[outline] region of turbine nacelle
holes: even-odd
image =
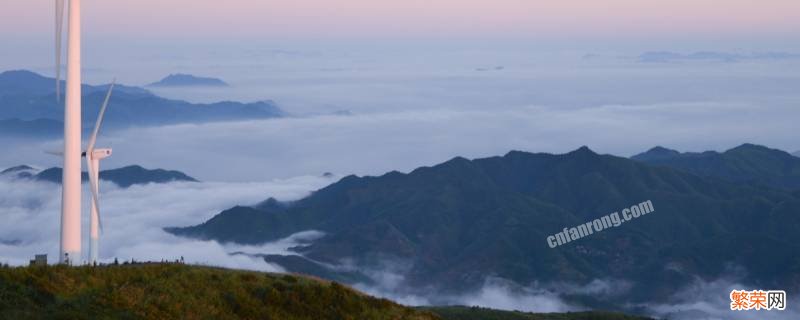
[[[111,156],[112,154],[112,149],[110,148],[95,148],[91,154],[90,155],[90,159],[93,160],[99,160],[104,159]],[[84,158],[86,156],[86,152],[84,152],[83,154]]]
[[[98,160],[107,158],[112,155],[112,148],[95,148],[91,155],[90,159],[96,159]],[[43,151],[46,153],[52,155],[58,156],[62,156],[65,154],[61,151],[56,151]],[[86,150],[81,153],[81,158],[85,158],[87,154]]]

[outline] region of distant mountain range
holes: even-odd
[[[739,53],[720,52],[710,51],[703,51],[685,54],[668,51],[651,51],[642,53],[638,58],[639,62],[654,63],[674,62],[683,61],[707,61],[734,62],[748,60],[773,60],[800,59],[800,54],[783,52],[760,52],[747,54]]]
[[[800,190],[795,189],[795,172],[776,169],[776,161],[785,161],[785,152],[747,144],[723,153],[723,163],[740,161],[748,166],[730,166],[757,176],[752,179],[732,178],[726,170],[702,170],[705,157],[687,159],[696,164],[678,168],[648,162],[677,157],[672,150],[657,148],[632,159],[597,154],[585,147],[560,155],[512,151],[504,156],[472,160],[457,158],[435,166],[419,168],[408,174],[393,172],[377,177],[349,176],[292,204],[269,200],[254,206],[238,206],[224,211],[198,226],[165,229],[176,235],[252,245],[275,240],[297,232],[311,229],[326,232],[325,238],[294,249],[303,256],[284,257],[260,256],[267,261],[277,263],[292,271],[311,273],[349,283],[364,283],[370,272],[389,262],[404,267],[401,276],[407,288],[435,288],[455,292],[478,289],[488,276],[503,278],[522,284],[587,283],[597,278],[631,282],[631,288],[607,298],[577,294],[566,297],[589,306],[620,308],[619,300],[632,303],[662,300],[696,279],[712,280],[726,274],[732,264],[748,271],[741,281],[760,287],[779,287],[796,293],[800,285],[800,201]],[[656,211],[619,227],[551,249],[545,239],[567,227],[579,225],[650,199]]]
[[[224,87],[229,85],[220,79],[207,77],[199,77],[187,74],[170,74],[170,75],[157,82],[147,85],[153,87],[174,87],[197,86],[207,86]]]
[[[127,188],[133,185],[153,183],[163,183],[179,181],[197,182],[197,180],[179,171],[171,171],[160,169],[149,170],[137,165],[132,165],[120,168],[100,171],[100,179],[112,182],[123,188]],[[47,181],[60,184],[62,180],[62,169],[55,167],[47,169],[41,171],[26,165],[22,165],[0,171],[0,177],[4,176],[16,179],[30,179],[40,181]],[[83,182],[88,182],[88,174],[82,171],[82,178]]]
[[[631,159],[654,165],[668,166],[702,176],[720,178],[732,182],[753,184],[779,188],[800,189],[800,158],[793,156],[787,152],[750,144],[746,144],[721,153],[713,151],[698,153],[691,152],[681,153],[677,151],[661,147],[656,147],[646,152],[633,156]]]
[[[63,135],[63,122],[55,120],[49,119],[22,120],[18,119],[4,119],[0,121],[0,136],[4,137],[23,138],[50,138]]]
[[[137,126],[148,126],[172,124],[271,118],[287,115],[271,101],[264,101],[245,103],[226,101],[208,104],[195,104],[184,101],[161,98],[145,89],[121,85],[117,85],[105,118],[105,128],[110,130]],[[0,120],[2,124],[0,133],[10,136],[33,137],[46,137],[57,136],[62,132],[63,110],[63,96],[60,104],[55,97],[55,80],[29,71],[7,71],[0,74]],[[83,121],[85,130],[91,130],[109,85],[93,86],[83,84]]]
[[[28,179],[33,177],[41,171],[35,168],[25,165],[20,165],[14,167],[8,168],[0,171],[0,177],[9,177],[15,179]]]
[[[0,99],[13,98],[16,96],[39,96],[50,95],[55,102],[55,78],[45,77],[33,72],[25,70],[13,70],[0,73]],[[152,96],[154,95],[145,89],[117,84],[115,87],[115,92],[123,92],[130,95],[147,96]],[[104,93],[108,90],[108,85],[93,86],[86,84],[82,84],[82,93],[85,95],[96,93]],[[62,88],[65,88],[65,81],[61,80]],[[3,105],[3,109],[8,108],[8,106]]]

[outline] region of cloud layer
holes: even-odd
[[[138,163],[149,168],[179,169],[202,180],[229,181],[259,181],[328,172],[378,175],[392,170],[409,171],[417,167],[437,164],[459,155],[470,158],[501,155],[511,150],[562,153],[587,145],[597,152],[629,156],[659,145],[686,151],[723,150],[748,142],[791,150],[800,149],[795,138],[796,119],[800,117],[800,109],[786,105],[770,106],[707,102],[651,105],[612,105],[576,110],[542,107],[526,107],[494,111],[468,111],[434,110],[346,116],[323,116],[256,121],[183,125],[135,129],[110,134],[101,141],[114,147],[115,155],[104,162],[104,169]],[[14,146],[15,152],[0,159],[0,164],[10,166],[27,162],[31,159],[46,160],[51,165],[58,165],[58,159],[47,159],[40,150],[57,149],[61,143],[55,142]]]
[[[283,201],[297,199],[331,182],[333,178],[305,176],[288,179],[256,183],[178,183],[141,185],[123,189],[117,187],[110,183],[103,183],[101,187],[101,207],[103,216],[104,232],[101,236],[100,255],[102,261],[107,262],[117,258],[121,261],[133,259],[144,261],[176,260],[183,256],[187,262],[237,268],[271,271],[281,271],[280,267],[267,264],[262,260],[241,255],[229,256],[230,252],[248,252],[288,254],[287,248],[320,235],[314,232],[301,233],[279,241],[258,246],[242,246],[179,238],[163,232],[162,227],[193,225],[204,221],[223,210],[238,204],[254,204],[272,196]],[[58,257],[58,240],[60,221],[60,186],[49,182],[0,179],[0,215],[4,222],[0,227],[0,254],[0,262],[23,266],[35,253],[47,253],[52,261]],[[84,235],[88,234],[88,214],[84,214]],[[88,243],[84,240],[84,253],[88,252]],[[88,197],[84,202],[84,209],[88,207]],[[84,183],[84,195],[89,194]]]
[[[730,272],[729,274],[721,278],[710,281],[706,281],[698,279],[672,296],[668,302],[643,305],[647,313],[665,319],[687,320],[700,319],[717,320],[732,319],[736,320],[755,319],[775,320],[784,319],[800,319],[800,311],[796,307],[800,301],[797,296],[792,296],[791,292],[787,293],[786,310],[761,310],[731,311],[729,307],[731,302],[729,296],[730,290],[768,290],[772,288],[760,288],[744,284],[735,276],[737,272]]]

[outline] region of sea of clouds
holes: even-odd
[[[729,309],[730,302],[729,293],[733,290],[770,290],[770,288],[761,288],[742,282],[748,270],[738,267],[730,267],[718,279],[696,279],[684,287],[655,302],[647,303],[632,303],[626,300],[633,285],[630,281],[623,279],[595,279],[583,284],[560,282],[520,284],[506,279],[491,276],[487,276],[482,286],[474,291],[455,293],[444,291],[434,287],[424,288],[414,288],[406,286],[404,272],[408,270],[408,264],[391,260],[387,260],[374,266],[361,267],[360,271],[364,272],[373,282],[369,284],[357,283],[355,288],[372,295],[385,297],[406,305],[453,305],[476,306],[505,310],[515,310],[529,312],[569,312],[595,309],[580,303],[581,297],[590,297],[636,314],[646,315],[659,319],[692,320],[700,319],[709,320],[741,320],[758,318],[767,320],[796,319],[800,318],[800,311],[793,307],[800,302],[800,298],[788,293],[786,310],[761,310],[733,311]]]
[[[115,77],[123,84],[142,85],[156,81],[167,74],[179,72],[221,78],[232,85],[225,88],[150,88],[164,97],[201,102],[273,100],[294,117],[281,119],[191,124],[102,132],[98,145],[115,147],[115,155],[102,163],[106,169],[130,164],[181,170],[204,181],[256,181],[328,173],[377,175],[392,170],[407,171],[460,156],[469,158],[501,155],[511,150],[562,153],[586,145],[598,152],[630,156],[658,145],[685,151],[725,150],[749,141],[793,152],[799,150],[794,121],[800,117],[800,77],[796,72],[800,59],[732,62],[638,63],[636,55],[659,48],[600,50],[596,47],[564,49],[514,43],[433,44],[407,43],[310,45],[249,42],[220,45],[144,43],[134,48],[92,42],[86,52],[85,79],[91,83],[104,83]],[[19,141],[0,138],[6,151],[0,158],[0,168],[22,164],[59,165],[58,158],[42,156],[42,150],[60,149],[62,141]],[[0,62],[0,68],[11,69],[27,68],[50,75],[51,52],[35,47],[17,49],[13,58]],[[748,50],[737,47],[730,52],[769,51],[763,48]]]
[[[268,271],[283,271],[279,266],[267,264],[262,260],[242,255],[230,256],[231,252],[291,254],[287,249],[307,240],[317,238],[319,234],[312,232],[301,233],[278,241],[257,246],[244,246],[176,237],[163,231],[163,227],[195,225],[209,219],[223,210],[239,204],[255,204],[270,197],[285,200],[293,200],[305,196],[311,191],[330,183],[332,178],[308,176],[257,183],[176,182],[165,184],[136,185],[126,189],[120,188],[108,181],[101,181],[101,207],[103,227],[100,244],[101,262],[112,262],[116,257],[120,261],[154,261],[184,259],[191,263]],[[15,265],[25,265],[34,254],[47,253],[52,263],[58,256],[60,227],[61,186],[55,183],[13,179],[0,177],[0,216],[4,222],[0,226],[0,262]],[[83,234],[88,237],[88,214],[84,214]],[[88,196],[84,200],[83,209],[89,208]],[[88,253],[88,241],[84,240],[84,253]],[[84,195],[88,195],[88,187],[84,183]]]
[[[319,238],[323,234],[312,230],[259,246],[244,246],[181,238],[163,232],[162,227],[195,225],[232,206],[254,204],[273,196],[280,200],[297,200],[347,174],[378,175],[393,170],[406,171],[443,162],[455,156],[471,158],[502,155],[511,150],[564,153],[585,145],[600,153],[629,156],[658,145],[685,151],[724,150],[748,141],[791,151],[800,150],[795,131],[800,118],[797,61],[684,64],[638,64],[627,59],[581,59],[587,51],[543,54],[527,48],[516,51],[489,50],[423,50],[417,48],[394,48],[366,53],[344,48],[336,51],[312,49],[286,50],[267,47],[192,47],[186,52],[157,53],[157,47],[134,50],[127,47],[87,50],[86,80],[94,84],[116,77],[124,84],[146,84],[174,72],[220,77],[234,86],[221,89],[177,89],[156,91],[167,97],[204,102],[228,99],[249,101],[271,99],[295,116],[281,119],[186,124],[102,132],[97,146],[114,147],[114,156],[102,162],[104,169],[136,164],[151,168],[178,169],[204,182],[139,185],[124,189],[103,182],[101,200],[105,229],[99,250],[103,261],[180,259],[193,263],[268,271],[284,271],[281,267],[247,255],[229,255],[233,252],[293,255],[287,248]],[[563,299],[563,295],[578,292],[604,294],[625,289],[623,280],[599,279],[588,284],[516,284],[490,277],[479,291],[458,294],[422,293],[403,287],[403,273],[394,266],[372,267],[373,285],[354,284],[360,290],[411,305],[459,304],[542,312],[580,310],[585,307]],[[0,179],[0,263],[23,265],[37,252],[57,257],[59,232],[60,186],[46,182]],[[736,278],[698,281],[661,304],[631,306],[658,317],[723,319],[752,318],[754,314],[726,312],[729,289],[741,285]],[[0,168],[24,164],[46,167],[61,165],[59,159],[42,154],[42,150],[59,150],[62,141],[23,141],[1,137]],[[36,48],[36,54],[0,62],[8,70],[22,67],[48,73],[49,53]],[[795,312],[755,314],[770,319],[800,318]]]
[[[238,204],[255,204],[269,197],[287,201],[299,199],[337,179],[338,177],[303,176],[257,183],[241,182],[175,182],[163,184],[136,185],[128,188],[121,188],[108,181],[101,181],[101,206],[104,228],[100,243],[100,259],[103,264],[115,261],[174,261],[183,258],[187,263],[272,272],[286,272],[281,266],[268,263],[254,255],[261,254],[295,255],[289,248],[318,240],[324,233],[312,230],[297,233],[280,240],[259,245],[242,245],[177,237],[163,231],[162,227],[194,225],[209,219],[221,211]],[[51,264],[57,260],[60,219],[60,184],[7,177],[0,178],[0,213],[4,223],[0,225],[0,262],[16,266],[25,266],[34,254],[48,254]],[[557,292],[522,287],[500,279],[488,279],[482,290],[458,295],[444,295],[432,290],[426,294],[410,293],[410,289],[404,286],[404,276],[396,264],[388,263],[381,266],[352,266],[366,268],[366,273],[373,281],[372,285],[354,284],[355,288],[376,296],[386,297],[408,305],[450,304],[473,305],[503,309],[548,312],[575,310],[582,308],[562,301]],[[83,219],[84,236],[88,236],[88,214]],[[88,249],[88,241],[84,240],[84,260]],[[87,195],[83,206],[88,209],[89,199]],[[84,196],[88,194],[87,184],[84,184]]]
[[[726,150],[747,142],[793,151],[800,148],[794,136],[800,109],[788,104],[765,106],[746,103],[688,102],[650,105],[609,105],[592,108],[569,109],[541,106],[519,107],[506,110],[426,110],[357,115],[325,115],[278,119],[179,125],[133,129],[105,133],[98,144],[115,148],[114,156],[104,161],[103,168],[113,168],[136,163],[149,168],[162,168],[180,170],[201,180],[254,182],[330,172],[341,174],[378,175],[394,170],[406,172],[418,167],[434,165],[457,156],[472,158],[502,155],[512,150],[539,152],[565,153],[585,145],[599,153],[629,156],[659,145],[684,151]],[[60,149],[62,141],[21,142],[10,141],[5,144],[14,150],[0,158],[0,166],[8,167],[21,164],[60,165],[58,158],[43,155],[42,150]]]

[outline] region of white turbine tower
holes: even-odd
[[[65,109],[64,114],[64,140],[62,190],[61,234],[60,249],[60,259],[62,263],[73,264],[81,262],[81,143],[81,15],[80,10],[81,0],[70,0],[68,8],[67,66]],[[56,42],[57,96],[60,96],[60,51],[64,1],[56,0]]]
[[[99,233],[102,228],[100,217],[99,199],[99,161],[112,155],[112,149],[109,148],[95,149],[96,139],[103,120],[105,111],[114,87],[114,82],[112,82],[106,95],[98,116],[96,123],[88,144],[85,154],[89,179],[89,184],[92,196],[90,231],[90,252],[89,263],[93,264],[98,261],[99,241]]]
[[[98,197],[99,189],[99,161],[111,155],[111,149],[94,149],[95,142],[115,83],[110,85],[88,145],[85,152],[81,153],[81,94],[81,0],[69,0],[68,6],[67,69],[64,120],[64,138],[62,190],[60,261],[67,264],[81,263],[81,155],[86,157],[90,188],[92,196],[90,236],[90,262],[97,262],[99,232],[101,228]],[[61,52],[64,8],[65,0],[55,0],[56,64],[56,98],[60,101]]]

